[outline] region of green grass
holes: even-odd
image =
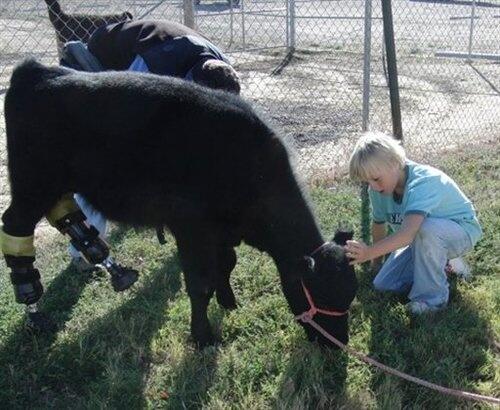
[[[42,306],[58,323],[60,330],[52,335],[34,337],[23,330],[23,309],[15,303],[4,263],[0,280],[0,408],[214,408],[388,408],[442,409],[473,407],[471,403],[456,400],[383,374],[340,352],[325,351],[307,342],[301,328],[295,324],[281,292],[276,270],[269,257],[246,246],[238,248],[239,262],[232,276],[232,283],[240,305],[236,311],[225,313],[212,301],[209,314],[222,344],[198,352],[189,341],[189,303],[181,277],[181,270],[172,240],[165,246],[158,245],[153,232],[114,229],[111,239],[114,254],[123,262],[139,268],[142,274],[135,288],[121,295],[113,292],[106,276],[101,273],[86,278],[69,269],[64,238],[59,237],[38,249],[38,263],[46,289]],[[413,319],[405,312],[402,298],[375,293],[371,286],[371,276],[359,270],[360,289],[351,312],[351,346],[403,371],[436,383],[489,395],[500,396],[500,379],[498,350],[500,329],[499,308],[500,203],[499,148],[491,147],[451,154],[442,166],[475,202],[486,235],[468,258],[476,275],[470,283],[453,281],[449,309],[433,316]],[[312,197],[323,232],[331,237],[338,225],[355,227],[359,235],[359,188],[341,180],[332,186],[315,188]],[[488,408],[483,403],[476,408]]]

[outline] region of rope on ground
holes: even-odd
[[[438,391],[438,392],[463,399],[493,403],[493,404],[500,405],[500,399],[495,397],[487,396],[449,388],[444,387],[407,374],[383,364],[365,355],[360,353],[344,344],[331,335],[312,319],[308,318],[301,319],[310,325],[314,328],[326,338],[345,351],[362,361],[366,363],[379,368],[385,372],[422,386]]]

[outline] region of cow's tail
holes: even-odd
[[[47,4],[49,15],[51,15],[56,18],[61,14],[63,14],[59,2],[56,0],[45,0],[46,5]]]

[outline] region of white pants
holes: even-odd
[[[99,232],[100,237],[105,240],[107,233],[107,221],[103,215],[94,208],[79,194],[74,195],[75,200],[84,214],[86,215],[87,219],[87,223],[94,226]],[[74,258],[80,256],[80,252],[70,244],[69,249],[70,256]]]

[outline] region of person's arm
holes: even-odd
[[[386,223],[378,223],[374,222],[372,225],[372,243],[374,244],[385,238],[387,235],[387,227]],[[371,262],[370,268],[373,272],[377,272],[382,264],[383,260],[383,256],[379,256],[381,257],[374,258]]]
[[[425,217],[423,214],[409,214],[404,217],[401,228],[399,231],[382,239],[371,246],[368,246],[362,242],[354,241],[347,241],[346,248],[347,256],[352,259],[350,265],[360,263],[380,257],[408,245],[412,243]]]

